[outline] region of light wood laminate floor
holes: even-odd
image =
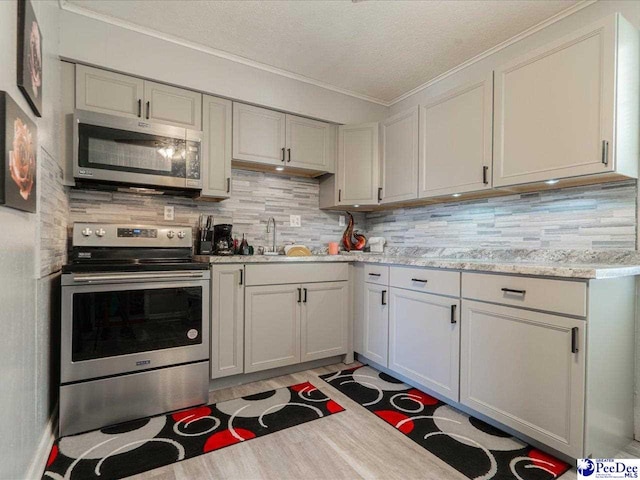
[[[345,408],[343,412],[245,442],[128,478],[138,480],[193,480],[197,479],[240,480],[264,479],[269,480],[350,479],[419,480],[462,480],[467,478],[322,380],[318,376],[348,367],[343,363],[220,390],[210,393],[210,404],[308,381],[312,383]],[[634,442],[618,458],[640,457],[640,443]],[[574,480],[578,477],[574,469],[561,476],[562,480]]]

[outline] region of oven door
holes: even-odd
[[[85,180],[197,190],[203,186],[200,174],[201,132],[194,131],[179,127],[148,123],[138,120],[91,112],[76,110],[74,120],[74,178]]]
[[[62,287],[61,366],[61,383],[66,383],[204,360],[209,360],[209,271],[181,271],[176,272],[69,274],[63,275]]]

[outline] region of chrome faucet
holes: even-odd
[[[270,224],[273,223],[273,237],[272,250],[270,250],[274,253],[277,253],[276,246],[276,222],[274,217],[270,217],[267,222],[267,233],[270,233]]]

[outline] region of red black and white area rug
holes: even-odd
[[[469,478],[479,480],[550,480],[558,477],[569,469],[569,465],[479,420],[469,416],[425,393],[368,366],[362,366],[321,376],[322,379],[394,427],[412,440],[438,457]]]
[[[325,395],[309,382],[162,416],[150,417],[86,433],[60,438],[53,446],[42,478],[59,480],[90,479],[119,479],[203,454],[343,411],[342,407]]]

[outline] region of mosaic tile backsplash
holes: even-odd
[[[70,222],[126,222],[172,224],[186,224],[196,227],[200,213],[214,215],[214,223],[233,223],[233,233],[240,238],[245,233],[250,244],[256,246],[271,246],[271,234],[266,233],[267,218],[274,216],[277,224],[277,244],[302,243],[314,249],[324,248],[331,241],[339,241],[345,227],[339,226],[339,212],[326,212],[319,210],[319,180],[296,177],[286,177],[242,170],[232,170],[232,197],[219,203],[195,200],[181,197],[138,195],[134,194],[70,189]],[[164,205],[175,206],[175,222],[164,221]],[[289,227],[289,215],[301,215],[301,227]],[[356,215],[356,228],[364,230],[364,215]]]
[[[527,194],[520,194],[481,200],[392,210],[356,215],[356,228],[369,236],[385,236],[388,247],[441,247],[468,248],[596,250],[607,249],[636,249],[636,181],[615,183]],[[196,225],[200,213],[215,215],[215,223],[234,223],[234,234],[246,233],[249,243],[255,246],[270,244],[270,236],[266,234],[266,221],[272,215],[277,221],[278,245],[289,242],[303,243],[314,249],[325,248],[328,241],[339,241],[344,228],[338,225],[339,212],[323,212],[318,209],[319,185],[316,179],[289,177],[233,169],[233,198],[217,203],[167,196],[159,197],[121,193],[71,189],[69,193],[70,221],[165,223]],[[163,219],[164,205],[174,205],[175,221],[166,223]],[[289,214],[302,215],[301,228],[289,227]]]
[[[367,213],[367,232],[369,236],[382,236],[386,238],[388,247],[443,247],[521,249],[576,249],[580,250],[619,249],[636,249],[636,206],[637,188],[635,180],[623,182],[534,193],[512,195],[488,199]]]

